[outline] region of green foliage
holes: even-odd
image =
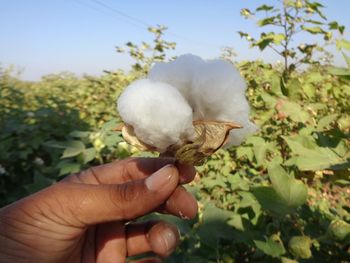
[[[341,241],[350,242],[350,224],[347,223],[341,220],[336,219],[331,222],[327,230],[327,233],[329,237],[337,241]]]
[[[245,38],[251,45],[251,47],[257,47],[262,51],[269,48],[275,52],[283,58],[284,68],[284,76],[287,80],[289,76],[300,64],[318,64],[320,59],[320,55],[329,56],[328,52],[324,49],[324,45],[320,45],[320,41],[313,43],[295,43],[295,35],[302,33],[307,33],[318,36],[327,42],[324,44],[329,44],[333,38],[333,33],[336,32],[342,35],[346,27],[339,25],[336,21],[328,22],[323,12],[324,7],[320,2],[305,0],[285,0],[280,2],[280,6],[269,6],[264,4],[256,8],[254,12],[246,8],[242,9],[241,14],[244,18],[256,20],[257,26],[266,30],[274,29],[274,32],[262,32],[257,39],[244,32],[238,32],[242,38]]]
[[[330,230],[331,221],[340,218],[345,222],[350,221],[348,186],[350,182],[349,133],[349,123],[341,120],[349,120],[349,104],[347,92],[350,83],[328,73],[327,67],[315,66],[302,73],[293,72],[287,88],[281,79],[279,69],[258,61],[240,63],[239,66],[249,85],[247,95],[253,108],[252,118],[260,125],[260,132],[248,138],[243,145],[226,151],[220,150],[204,165],[197,168],[201,178],[188,188],[194,192],[202,205],[196,224],[190,223],[191,232],[183,232],[184,240],[178,252],[169,262],[239,262],[247,261],[256,262],[273,262],[278,259],[282,262],[296,262],[300,260],[307,260],[311,262],[326,262],[348,260],[346,238],[336,242],[324,237],[333,236],[337,231]],[[347,227],[340,223],[339,228],[347,233]],[[290,89],[287,96],[283,94],[282,89]],[[192,255],[196,255],[195,261]]]
[[[136,61],[132,66],[134,71],[133,74],[140,75],[147,74],[153,62],[161,62],[167,60],[166,51],[175,49],[177,43],[164,40],[163,37],[164,33],[168,28],[160,25],[156,27],[149,27],[148,30],[150,32],[154,35],[154,39],[152,44],[147,43],[143,42],[139,45],[135,44],[131,42],[127,42],[124,47],[116,47],[117,52],[122,53],[127,53]]]
[[[293,236],[290,240],[288,246],[289,249],[291,253],[292,254],[297,258],[307,259],[311,257],[312,257],[311,247],[312,243],[311,239],[307,236]]]
[[[344,58],[346,62],[347,66],[347,68],[334,67],[329,67],[329,73],[340,77],[346,80],[350,80],[350,58],[345,52],[345,50],[349,52],[350,50],[350,41],[348,41],[344,39],[340,39],[336,41],[337,47],[337,48],[341,50]]]

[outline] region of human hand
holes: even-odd
[[[95,262],[125,262],[127,257],[151,251],[162,257],[168,256],[176,247],[179,241],[178,228],[163,221],[140,223],[127,222],[141,216],[154,211],[158,211],[188,218],[194,218],[197,212],[197,204],[195,198],[180,185],[192,181],[195,175],[195,168],[187,165],[175,164],[174,159],[160,158],[134,158],[94,167],[82,172],[68,177],[60,182],[41,191],[16,202],[0,210],[0,262],[82,262],[86,263]],[[137,262],[159,262],[157,258]]]

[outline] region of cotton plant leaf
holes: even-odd
[[[200,120],[192,122],[195,129],[195,138],[190,141],[185,141],[169,146],[165,152],[160,154],[163,156],[173,157],[180,161],[180,162],[195,165],[200,165],[204,163],[205,159],[211,155],[223,146],[227,142],[229,134],[231,130],[241,128],[240,125],[230,122]],[[150,146],[138,139],[132,126],[126,124],[120,129],[125,140],[125,141],[143,151],[156,151],[155,147]]]

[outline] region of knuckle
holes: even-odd
[[[119,186],[119,192],[118,190],[119,195],[119,199],[123,202],[130,202],[138,198],[138,192],[134,183],[126,183]]]
[[[131,183],[126,183],[115,186],[110,186],[109,189],[109,194],[110,200],[113,205],[116,209],[118,214],[123,218],[128,218],[133,215],[130,214],[132,209],[130,209],[134,202],[140,198],[141,192],[139,185],[134,182],[129,182]]]
[[[135,158],[130,157],[122,161],[124,162],[122,166],[123,168],[123,170],[121,174],[122,176],[122,181],[125,182],[133,181],[134,179],[133,174],[135,171],[134,172],[135,162]]]

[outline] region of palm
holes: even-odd
[[[14,240],[18,242],[11,253],[15,253],[20,246],[22,258],[30,258],[32,262],[82,262],[86,263],[113,262],[125,262],[126,257],[140,254],[146,252],[153,252],[164,257],[173,251],[179,239],[177,228],[165,222],[126,223],[148,212],[157,211],[194,218],[197,211],[197,205],[193,196],[188,193],[182,186],[175,186],[179,183],[186,183],[194,179],[195,171],[193,167],[181,165],[177,167],[178,173],[173,190],[160,202],[155,201],[164,189],[160,188],[151,194],[151,200],[144,184],[144,179],[153,174],[166,164],[173,162],[169,159],[144,159],[131,159],[90,169],[79,174],[69,176],[61,182],[3,209],[0,219],[0,231],[6,232],[4,236],[16,233]]]

